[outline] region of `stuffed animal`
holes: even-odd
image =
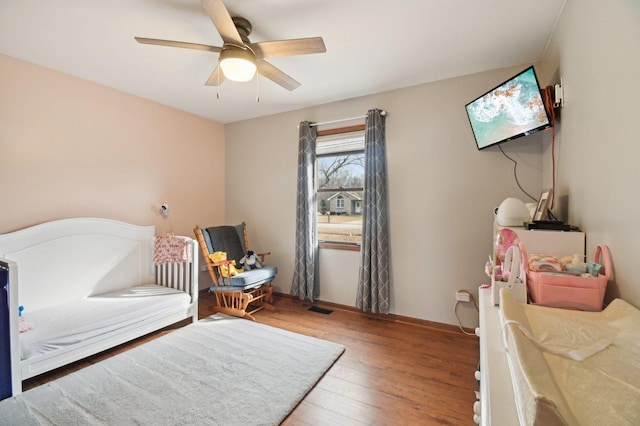
[[[220,265],[220,272],[222,276],[227,278],[231,276],[234,276],[244,271],[235,267],[235,261],[231,261],[230,263]],[[219,251],[209,255],[210,259],[215,263],[219,263],[219,262],[227,260],[227,253]]]
[[[249,250],[246,255],[241,258],[239,262],[245,270],[249,270],[261,268],[262,266],[259,260],[257,255],[251,250]]]

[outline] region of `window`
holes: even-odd
[[[347,128],[318,131],[316,149],[317,159],[316,170],[317,194],[318,240],[320,247],[359,250],[362,239],[362,224],[364,185],[364,126],[354,126]]]

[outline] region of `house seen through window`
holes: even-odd
[[[353,248],[358,249],[362,240],[362,228],[364,184],[364,126],[356,126],[349,128],[318,132],[316,148],[317,159],[316,170],[317,194],[318,240],[321,247],[340,248]]]

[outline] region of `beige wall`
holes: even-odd
[[[640,251],[640,230],[637,215],[640,210],[640,197],[637,187],[640,180],[638,130],[640,87],[637,76],[640,65],[640,3],[636,0],[614,0],[606,2],[595,0],[568,0],[541,69],[545,83],[564,79],[565,105],[561,112],[556,142],[557,170],[557,191],[561,198],[561,214],[587,233],[588,258],[592,258],[596,244],[606,244],[611,248],[617,285],[610,288],[608,298],[619,294],[633,304],[640,307],[640,285],[637,268]],[[551,144],[548,138],[544,144],[545,187],[551,185]]]
[[[247,220],[261,249],[273,251],[272,262],[281,269],[276,284],[278,291],[289,292],[293,273],[297,158],[297,125],[302,120],[323,121],[365,115],[368,109],[377,107],[388,111],[387,131],[392,279],[391,311],[396,314],[446,323],[457,323],[453,311],[456,289],[466,289],[477,294],[477,287],[488,279],[483,272],[484,263],[491,252],[493,210],[505,198],[511,196],[524,199],[513,178],[513,164],[495,148],[478,152],[464,109],[466,103],[525,68],[524,65],[349,100],[268,117],[226,125],[227,155],[227,219],[231,221]],[[354,306],[360,257],[358,252],[320,250],[320,299]],[[523,186],[535,196],[539,195],[542,181],[541,136],[537,135],[504,145],[505,151],[519,160],[518,175]],[[478,313],[469,305],[458,308],[465,325],[475,325]]]
[[[6,56],[0,55],[0,180],[2,187],[0,198],[0,232],[6,232],[54,219],[83,216],[105,217],[143,225],[155,225],[158,234],[169,232],[191,236],[194,224],[206,225],[224,222],[224,129],[223,125],[139,98]],[[171,212],[170,219],[163,219],[157,210],[162,203],[169,203]]]

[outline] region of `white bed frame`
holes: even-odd
[[[48,222],[6,234],[0,235],[0,256],[9,266],[10,334],[11,342],[12,388],[14,396],[22,392],[22,381],[129,341],[190,317],[194,323],[198,321],[198,260],[195,242],[191,238],[186,238],[192,261],[159,265],[153,263],[155,226],[139,226],[108,219],[92,218],[74,218]],[[153,283],[180,290],[190,295],[191,301],[187,308],[182,306],[101,336],[30,359],[20,361],[19,334],[19,306],[34,310],[71,302],[75,299],[135,286]]]

